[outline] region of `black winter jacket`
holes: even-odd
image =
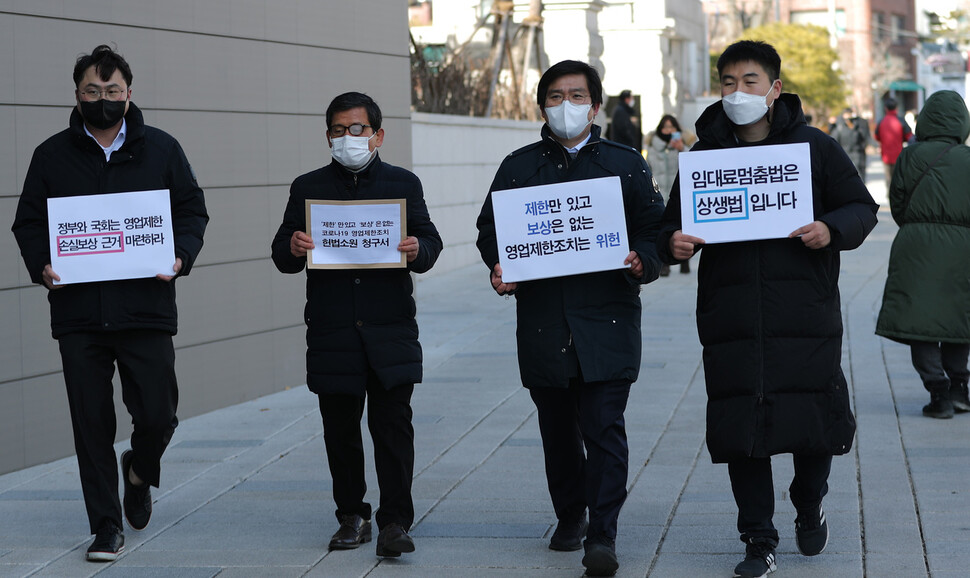
[[[127,128],[125,144],[106,161],[103,150],[84,130],[83,120],[76,108],[72,110],[69,128],[48,139],[35,150],[26,176],[13,227],[26,267],[33,282],[41,284],[44,267],[51,263],[47,217],[47,198],[166,189],[170,191],[175,253],[183,262],[177,277],[188,275],[203,244],[203,236],[208,220],[203,193],[179,143],[165,132],[145,125],[141,111],[132,102],[125,117]],[[69,284],[48,293],[51,310],[51,324],[54,337],[77,331],[113,331],[129,329],[157,329],[175,334],[177,330],[175,279],[168,283],[152,277],[115,281]]]
[[[305,200],[335,200],[406,199],[407,234],[419,240],[419,256],[404,269],[307,269],[305,320],[307,327],[307,386],[315,393],[365,396],[368,371],[373,370],[385,388],[422,382],[422,351],[419,343],[410,271],[421,273],[431,270],[442,248],[442,242],[427,210],[420,181],[410,171],[382,162],[378,154],[368,167],[355,175],[336,162],[301,176],[293,182],[281,225],[272,243],[272,259],[282,273],[298,273],[306,267],[306,257],[294,257],[290,251],[290,240],[294,232],[306,230]]]
[[[786,453],[835,456],[850,450],[855,428],[841,363],[842,326],[839,289],[840,251],[857,248],[876,224],[877,206],[847,156],[835,140],[806,124],[797,95],[783,94],[775,102],[769,136],[764,141],[747,145],[766,145],[808,142],[810,147],[815,219],[826,223],[831,233],[831,245],[821,250],[807,249],[798,238],[704,245],[698,271],[697,324],[702,349],[708,397],[707,442],[713,462]],[[707,108],[696,123],[699,139],[692,151],[741,147],[719,101]],[[675,263],[668,249],[671,235],[682,227],[679,176],[673,186],[657,247],[664,262]]]
[[[614,176],[620,176],[630,249],[637,252],[645,269],[641,279],[635,279],[624,269],[520,282],[515,295],[517,306],[517,350],[521,379],[525,387],[568,387],[574,348],[584,380],[588,382],[617,380],[636,381],[640,367],[641,349],[639,285],[658,279],[660,266],[654,243],[663,210],[663,200],[642,157],[632,149],[600,138],[600,127],[593,125],[590,139],[573,161],[559,143],[552,139],[547,125],[542,128],[542,140],[517,150],[504,159],[494,179],[477,222],[479,233],[477,245],[490,272],[499,261],[490,191]]]

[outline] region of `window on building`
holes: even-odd
[[[885,21],[884,14],[880,12],[873,12],[872,17],[872,37],[874,41],[881,41],[886,37],[885,30]]]
[[[845,10],[837,9],[834,15],[834,23],[830,21],[829,12],[826,10],[801,10],[797,11],[793,10],[790,15],[791,23],[805,25],[816,25],[828,29],[830,28],[830,24],[834,24],[834,30],[837,38],[841,38],[845,35],[847,27],[847,22]]]
[[[903,32],[905,28],[905,21],[904,16],[893,14],[890,18],[890,39],[895,44],[899,44],[903,42]]]

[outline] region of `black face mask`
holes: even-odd
[[[111,128],[120,122],[124,116],[127,100],[115,101],[104,99],[92,102],[84,101],[79,101],[81,115],[88,124],[97,129],[104,130]]]

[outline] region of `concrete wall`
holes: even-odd
[[[441,234],[445,247],[434,269],[427,274],[418,276],[419,286],[422,278],[481,261],[475,242],[477,235],[475,223],[498,166],[507,154],[525,145],[538,140],[542,122],[526,122],[421,113],[412,113],[413,147],[413,170],[422,181],[431,216]],[[483,282],[487,282],[483,265]]]
[[[45,290],[29,283],[10,226],[33,148],[50,135],[65,128],[74,98],[71,74],[76,57],[102,43],[115,44],[133,68],[133,101],[145,111],[146,121],[174,135],[182,143],[204,189],[211,218],[205,246],[190,277],[178,281],[180,325],[176,343],[181,396],[180,416],[186,417],[304,383],[303,275],[282,276],[269,261],[269,244],[281,218],[290,182],[298,175],[329,162],[323,111],[334,96],[349,89],[370,93],[383,108],[386,134],[381,156],[394,164],[411,167],[411,147],[407,7],[401,0],[355,0],[351,2],[308,2],[301,0],[168,0],[164,2],[87,0],[19,2],[0,0],[0,177],[0,359],[0,474],[74,453],[56,341],[51,340]],[[118,401],[119,439],[129,435],[127,414]]]

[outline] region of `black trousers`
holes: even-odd
[[[910,343],[912,363],[927,390],[932,391],[937,388],[944,389],[950,387],[950,381],[966,383],[970,374],[968,370],[968,357],[970,357],[970,344],[956,343],[914,341]]]
[[[624,417],[631,384],[627,381],[587,382],[578,377],[570,380],[569,389],[549,388],[531,388],[530,393],[538,411],[539,428],[543,444],[547,482],[557,519],[564,522],[579,521],[589,507],[589,527],[586,538],[591,542],[612,543],[616,537],[618,516],[627,494],[626,488],[629,456]]]
[[[728,462],[728,468],[735,500],[739,510],[737,524],[741,540],[747,543],[753,538],[767,538],[776,547],[778,543],[778,533],[772,522],[774,511],[774,491],[771,466],[771,458],[748,458]],[[831,468],[832,456],[817,456],[793,455],[794,477],[789,488],[790,499],[798,511],[818,506],[828,491],[827,481]]]
[[[58,340],[71,415],[83,494],[92,534],[109,521],[122,528],[122,512],[118,489],[118,462],[113,446],[116,434],[116,417],[114,409],[112,379],[117,362],[122,388],[122,399],[132,419],[133,429],[131,444],[133,455],[132,470],[146,482],[158,488],[160,477],[160,460],[171,439],[178,422],[176,415],[178,400],[174,347],[170,333],[154,330],[126,330],[115,332],[82,332],[63,335]]]
[[[408,531],[415,517],[411,490],[414,462],[414,434],[410,401],[414,388],[413,384],[403,385],[386,390],[371,371],[366,385],[367,424],[373,440],[375,463],[380,493],[379,509],[376,514],[378,529],[395,522]],[[336,395],[320,394],[318,398],[323,424],[324,438],[333,485],[333,493],[338,521],[344,515],[356,514],[366,519],[371,519],[371,505],[364,501],[366,490],[361,423],[366,398],[350,395]]]

